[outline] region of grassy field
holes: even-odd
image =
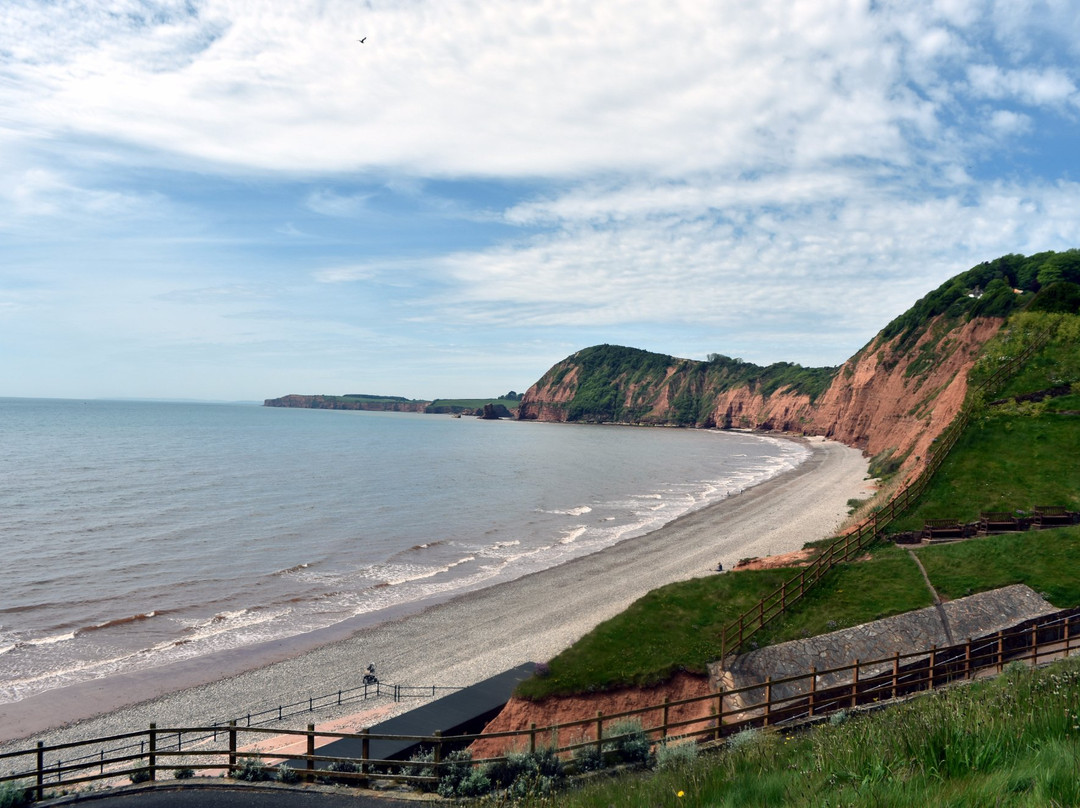
[[[748,731],[735,736],[723,751],[659,770],[602,779],[586,786],[514,803],[529,808],[558,805],[562,808],[659,808],[720,808],[742,806],[840,806],[901,808],[1003,806],[1019,808],[1080,805],[1080,781],[1075,764],[1080,757],[1080,661],[1075,658],[1032,673],[1017,663],[996,679],[951,688],[870,714],[848,716],[841,714],[819,727],[785,736],[771,731]],[[485,805],[502,804],[496,798]]]
[[[943,598],[955,599],[973,593],[1019,583],[1026,584],[1060,608],[1080,607],[1080,527],[1000,535],[951,544],[927,547],[917,551],[935,588]]]

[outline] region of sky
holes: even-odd
[[[0,3],[0,397],[167,398],[258,401],[291,393],[482,397],[526,389],[556,362],[584,347],[608,342],[699,360],[714,352],[761,364],[839,365],[918,299],[958,272],[1000,255],[1080,247],[1080,5],[1073,0],[711,0],[37,0]]]

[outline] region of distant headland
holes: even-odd
[[[510,390],[507,394],[492,398],[419,400],[396,396],[361,394],[329,395],[301,395],[293,394],[264,401],[264,406],[275,407],[374,411],[461,415],[469,415],[491,419],[514,417],[523,395]]]

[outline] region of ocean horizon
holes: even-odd
[[[797,442],[739,432],[496,421],[417,414],[271,408],[242,403],[0,398],[0,428],[8,461],[0,471],[0,524],[11,558],[0,579],[0,703],[14,702],[64,686],[306,634],[364,615],[372,616],[433,598],[447,598],[546,569],[645,533],[796,466],[810,454]]]

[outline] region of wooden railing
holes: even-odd
[[[751,637],[794,605],[829,571],[859,554],[880,537],[882,531],[919,498],[969,422],[972,414],[972,399],[969,395],[962,409],[945,430],[935,439],[922,471],[887,503],[851,532],[828,545],[810,564],[721,629],[720,634],[721,660],[731,653],[737,653]],[[1051,336],[1050,332],[1042,332],[1019,354],[997,368],[993,374],[969,392],[985,393],[993,390],[1014,373],[1033,355],[1045,345]]]
[[[248,761],[274,763],[253,747],[270,737],[293,736],[303,743],[303,754],[278,753],[288,758],[297,776],[304,780],[327,779],[361,785],[374,780],[395,780],[430,788],[439,778],[449,751],[464,748],[478,739],[502,741],[504,748],[533,751],[546,746],[565,757],[584,747],[594,746],[599,751],[621,736],[615,730],[626,721],[638,719],[652,741],[659,743],[670,738],[715,741],[749,728],[797,725],[839,711],[886,702],[976,676],[982,671],[1000,673],[1009,662],[1022,661],[1034,666],[1080,651],[1080,611],[1079,607],[1028,620],[1005,631],[961,643],[823,669],[698,696],[551,726],[488,734],[408,736],[355,733],[318,732],[312,724],[304,731],[230,725],[226,729],[202,727],[157,728],[83,741],[51,745],[38,743],[35,748],[0,754],[0,782],[15,782],[43,798],[46,788],[64,788],[96,781],[132,778],[151,780],[182,769],[238,775]],[[431,760],[411,771],[409,762],[371,758],[370,743],[379,740],[411,742],[431,752]],[[342,738],[360,741],[360,757],[333,756],[319,746]],[[105,745],[119,743],[129,752],[106,752]],[[475,766],[504,758],[474,759]]]

